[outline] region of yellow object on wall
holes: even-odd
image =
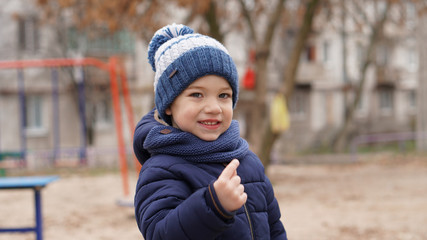
[[[282,132],[286,130],[290,127],[290,119],[286,102],[286,100],[283,94],[278,93],[274,97],[272,103],[270,107],[270,117],[271,129],[273,133],[278,133]]]

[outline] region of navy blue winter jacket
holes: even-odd
[[[287,239],[286,232],[280,220],[280,210],[269,179],[265,176],[263,167],[258,157],[248,149],[248,143],[239,136],[239,129],[237,121],[233,121],[229,129],[216,140],[211,142],[204,141],[191,134],[172,127],[163,125],[155,120],[153,110],[137,124],[134,136],[134,150],[137,157],[143,165],[138,179],[134,201],[137,224],[145,240],[177,239],[181,240],[190,239],[194,240],[225,239],[241,240],[260,239]],[[228,163],[236,157],[240,162],[237,172],[241,179],[248,197],[247,202],[238,210],[234,212],[228,212],[221,205],[216,195],[213,184]]]

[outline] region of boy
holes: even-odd
[[[232,119],[234,107],[238,97],[238,79],[236,67],[224,46],[210,37],[194,33],[188,26],[172,24],[164,27],[156,32],[149,45],[149,61],[155,72],[155,79],[154,83],[156,108],[142,118],[135,129],[134,140],[134,152],[143,166],[137,184],[134,203],[137,223],[140,230],[146,240],[158,239],[287,239],[285,230],[280,220],[280,210],[271,185],[257,156],[249,150],[247,142],[240,137],[238,122]]]

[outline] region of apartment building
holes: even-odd
[[[70,67],[41,67],[0,69],[0,154],[7,156],[20,156],[26,159],[29,164],[36,167],[54,163],[76,162],[112,166],[117,160],[117,140],[110,89],[110,74],[104,70],[93,67],[68,66]],[[136,90],[142,85],[135,80],[145,69],[135,67],[139,60],[134,53],[142,48],[133,35],[125,31],[119,31],[112,35],[102,35],[101,29],[92,29],[81,32],[67,24],[66,19],[60,19],[54,23],[46,23],[37,8],[31,0],[5,1],[0,12],[0,21],[3,26],[0,30],[0,61],[38,60],[72,58],[94,58],[106,64],[111,56],[119,56],[125,66],[129,86]],[[131,134],[123,106],[122,105],[123,126],[126,143],[129,153],[131,144]],[[137,102],[145,98],[131,95],[131,99],[138,98],[135,102],[135,116],[150,107],[150,102]],[[89,37],[89,31],[99,31],[99,35]],[[138,90],[131,92],[138,95]]]
[[[84,157],[92,164],[110,164],[117,159],[117,143],[108,73],[92,67],[83,68],[67,67],[67,68],[0,69],[0,152],[24,153],[34,166],[45,164],[38,161],[59,161]],[[320,147],[329,143],[344,122],[347,108],[355,97],[355,91],[361,79],[361,69],[369,42],[369,31],[359,31],[350,18],[344,22],[318,17],[300,61],[294,93],[288,103],[291,119],[291,127],[282,136],[275,149],[280,154],[287,154]],[[6,1],[0,11],[1,35],[6,37],[0,38],[0,61],[34,59],[94,57],[106,63],[111,55],[120,55],[124,60],[130,88],[135,122],[153,106],[152,95],[153,72],[146,60],[146,45],[126,31],[120,31],[112,36],[103,35],[99,28],[85,31],[100,31],[99,38],[88,37],[88,32],[82,32],[70,27],[65,19],[53,24],[44,24],[36,7],[26,0]],[[376,47],[375,62],[371,64],[366,73],[366,80],[351,129],[350,138],[362,134],[413,131],[415,127],[418,78],[418,48],[415,36],[417,25],[414,10],[408,5],[408,16],[412,16],[405,26],[395,27],[388,24],[383,38]],[[281,81],[283,65],[292,45],[293,31],[287,31],[276,35],[275,48],[269,67],[270,76],[269,89],[272,94]],[[236,63],[241,76],[245,73],[244,34],[235,34],[227,37],[226,44]],[[122,107],[122,117],[127,149],[131,153],[131,141],[125,114]],[[238,103],[236,117],[240,118],[244,127],[245,95]],[[84,110],[79,100],[79,82],[84,79]],[[242,90],[242,94],[251,95],[250,91]],[[55,90],[55,77],[58,85]]]
[[[301,57],[294,94],[288,103],[291,117],[291,128],[285,132],[276,147],[277,151],[284,153],[289,153],[330,146],[331,141],[344,122],[349,107],[352,103],[362,78],[362,70],[370,40],[372,26],[364,25],[362,31],[352,18],[355,14],[346,13],[344,21],[340,12],[331,18],[327,16],[317,16],[313,31],[308,41],[305,51]],[[408,132],[415,131],[417,108],[418,62],[418,46],[416,37],[417,25],[417,16],[414,5],[407,4],[404,9],[390,9],[390,15],[384,27],[384,34],[375,46],[374,59],[367,69],[360,102],[357,106],[351,126],[348,138],[349,143],[357,136],[366,134]],[[396,24],[397,20],[392,18],[395,13],[400,11],[405,12],[406,17],[402,24]],[[378,13],[367,11],[373,16]],[[375,6],[364,6],[368,9]],[[337,7],[337,11],[343,10]]]

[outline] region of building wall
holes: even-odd
[[[55,116],[52,91],[52,69],[34,68],[22,70],[24,80],[26,97],[39,96],[41,103],[39,113],[41,125],[36,128],[23,130],[27,157],[30,166],[37,167],[46,166],[52,159],[53,150],[58,143],[61,151],[57,161],[70,160],[78,160],[80,148],[84,138],[82,131],[82,122],[80,118],[76,85],[77,75],[81,73],[72,68],[58,68],[59,90],[59,110],[58,117]],[[90,57],[95,57],[107,62],[109,55],[94,55],[89,52],[80,53],[73,49],[66,49],[67,43],[58,41],[57,37],[58,31],[66,29],[67,25],[58,30],[57,26],[41,24],[39,12],[32,1],[19,0],[15,1],[5,1],[0,11],[1,34],[0,45],[0,61],[73,57],[77,56]],[[111,99],[111,94],[109,90],[109,74],[93,68],[85,68],[86,110],[95,115],[94,119],[87,119],[87,125],[93,123],[93,142],[88,147],[89,164],[93,164],[114,166],[118,165],[116,128],[114,126],[114,119],[112,115],[106,120],[99,119],[98,112],[106,100]],[[21,117],[18,84],[19,78],[16,69],[4,70],[0,69],[0,151],[9,151],[18,152],[22,150],[21,127]],[[125,65],[129,74],[128,79],[135,103],[135,108],[141,111],[135,113],[134,119],[137,120],[141,113],[147,111],[146,101],[139,104],[141,83],[135,80],[137,76],[142,78],[146,72],[135,66],[135,55],[125,56]],[[20,22],[25,19],[34,19],[36,30],[29,28],[27,36],[34,30],[38,38],[34,48],[25,49],[20,45],[19,32]],[[125,114],[124,106],[122,104],[123,128],[127,148],[131,148],[131,133]],[[108,88],[101,91],[96,90],[106,82]],[[55,119],[59,120],[58,127],[59,131],[55,130]],[[111,100],[106,107],[112,113]]]
[[[316,16],[315,29],[308,42],[308,46],[315,49],[306,48],[314,54],[313,59],[307,58],[307,52],[303,53],[297,77],[297,83],[311,86],[307,99],[296,98],[290,101],[308,101],[310,105],[305,108],[308,113],[303,117],[291,110],[291,128],[284,133],[277,147],[285,154],[312,148],[330,142],[337,130],[343,123],[345,116],[345,105],[351,103],[355,96],[354,92],[360,81],[361,75],[361,62],[365,54],[360,50],[366,50],[369,40],[369,28],[363,28],[359,32],[358,26],[348,18],[343,22],[339,19],[331,19],[328,24],[321,23],[322,17]],[[381,69],[377,68],[375,63],[370,66],[366,75],[366,81],[362,95],[360,106],[356,111],[352,129],[353,136],[363,134],[410,131],[414,131],[415,121],[415,106],[411,99],[416,98],[414,94],[418,84],[418,63],[414,28],[393,28],[387,25],[386,30],[387,41],[379,44],[378,49],[387,43],[385,73],[385,82],[378,78]],[[391,108],[387,110],[383,109],[381,100],[384,83],[390,86],[391,97],[389,101]],[[347,52],[346,67],[347,76],[343,76],[343,42],[340,28],[345,25],[346,34],[345,47]],[[302,105],[290,102],[289,105]],[[416,25],[416,20],[411,23]],[[309,121],[304,118],[309,116]]]
[[[356,31],[356,25],[350,21],[346,21],[347,38],[345,45],[347,52],[347,78],[343,78],[343,48],[342,37],[335,18],[334,24],[330,25],[318,21],[314,33],[308,41],[312,55],[310,60],[308,52],[303,53],[297,77],[298,83],[294,98],[288,103],[291,111],[291,128],[284,133],[277,147],[285,153],[295,152],[321,145],[329,140],[344,121],[345,105],[354,98],[351,88],[347,90],[348,85],[357,85],[360,78],[361,47],[367,48],[368,36]],[[418,75],[417,46],[411,31],[394,29],[390,32],[394,37],[390,49],[388,63],[398,74],[393,86],[393,108],[387,113],[380,109],[380,99],[377,79],[378,71],[372,66],[368,71],[360,109],[356,111],[354,129],[357,134],[392,131],[412,130],[415,113],[414,107],[410,107],[409,97],[417,88]],[[107,62],[109,56],[101,50],[81,52],[79,47],[64,52],[64,47],[56,38],[57,30],[51,26],[41,25],[38,33],[39,39],[39,46],[36,51],[25,51],[19,47],[19,18],[38,16],[38,10],[26,0],[5,1],[0,12],[1,36],[8,36],[0,39],[0,60],[38,59],[64,57],[86,56],[97,57]],[[125,64],[127,70],[135,120],[136,122],[153,107],[153,84],[154,73],[147,61],[147,43],[138,39],[131,53],[124,54]],[[16,70],[0,70],[0,150],[9,150],[16,151],[20,149],[19,131],[20,127],[19,102],[17,85],[18,79]],[[26,93],[43,95],[43,126],[41,130],[27,133],[28,141],[28,148],[34,151],[53,147],[55,134],[53,127],[51,72],[39,69],[25,70]],[[60,115],[59,134],[61,146],[65,149],[79,147],[81,143],[80,124],[76,94],[73,82],[73,71],[62,69],[60,73]],[[91,152],[100,164],[103,160],[102,151],[113,159],[117,155],[104,149],[114,150],[117,142],[114,120],[94,123],[94,134]],[[276,85],[280,84],[283,75],[282,70],[292,45],[284,32],[276,36],[272,60],[269,64],[271,83],[270,89],[274,90]],[[226,36],[225,43],[237,65],[241,78],[247,66],[247,56],[249,47],[244,34],[238,33]],[[127,147],[131,149],[131,133],[122,104],[123,126]],[[109,91],[98,93],[87,107],[96,112],[102,97],[109,97]],[[106,74],[100,74],[91,70],[88,74],[88,83],[106,80]],[[245,126],[244,100],[246,94],[242,92],[241,99],[237,107],[243,110],[236,115]]]

